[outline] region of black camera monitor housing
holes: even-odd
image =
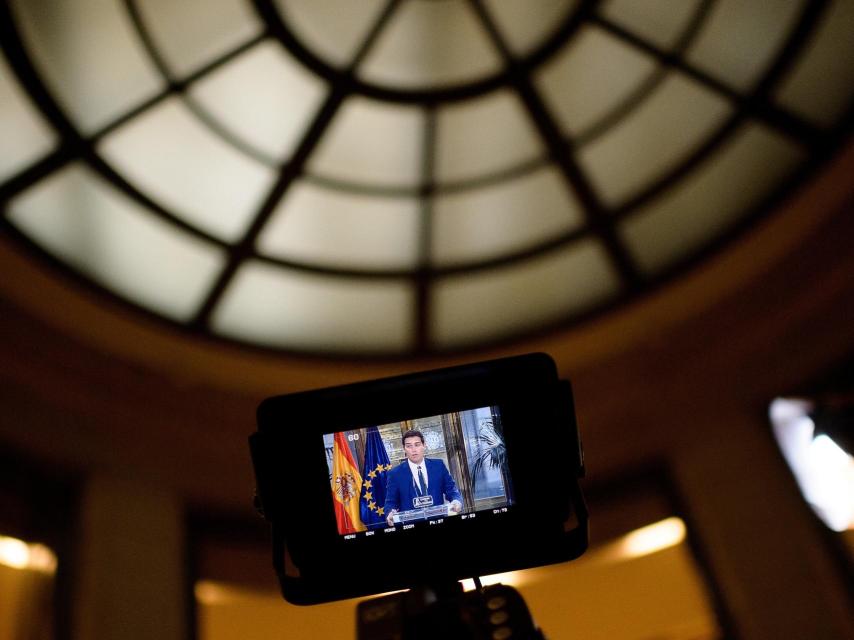
[[[553,360],[544,354],[533,354],[270,398],[261,403],[257,412],[258,430],[250,439],[260,505],[273,530],[273,561],[285,598],[292,603],[310,604],[563,562],[581,555],[587,547],[587,515],[578,481],[583,474],[583,460],[569,381],[559,381]]]

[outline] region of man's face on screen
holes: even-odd
[[[423,461],[425,453],[425,448],[424,444],[420,438],[416,436],[409,437],[404,440],[404,444],[405,454],[408,459],[415,464],[419,464]]]

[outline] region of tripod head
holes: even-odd
[[[362,602],[357,607],[357,640],[434,640],[438,638],[484,640],[545,640],[543,634],[535,625],[524,600],[516,589],[502,584],[482,587],[476,579],[476,591],[464,592],[459,582],[430,586],[420,586],[405,592],[395,593]]]

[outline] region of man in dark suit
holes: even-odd
[[[454,514],[462,510],[462,498],[450,473],[442,460],[425,458],[426,451],[423,434],[416,430],[409,430],[402,437],[406,460],[388,473],[384,509],[389,526],[393,524],[393,515],[399,511],[416,508],[416,498],[422,507],[425,502],[437,506],[449,501]]]

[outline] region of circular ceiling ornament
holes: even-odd
[[[854,21],[854,2],[792,1],[775,8],[726,0],[679,3],[612,1],[510,2],[495,0],[282,0],[95,3],[87,0],[0,3],[0,27],[4,56],[0,69],[0,131],[9,148],[0,163],[0,201],[4,229],[45,258],[68,267],[88,284],[194,332],[276,349],[326,355],[386,356],[446,352],[499,343],[593,317],[674,278],[746,229],[835,152],[851,131],[854,49],[847,36]]]

